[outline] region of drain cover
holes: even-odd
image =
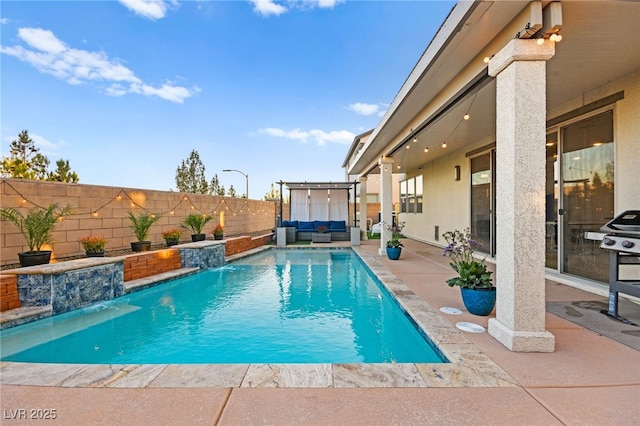
[[[447,314],[456,315],[461,315],[462,313],[463,312],[459,309],[451,307],[442,307],[441,306],[440,311]]]
[[[461,330],[464,331],[475,333],[481,333],[485,332],[485,328],[477,324],[469,322],[458,322],[457,324],[456,322],[456,327]]]

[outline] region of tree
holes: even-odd
[[[225,196],[225,190],[224,186],[220,185],[220,182],[218,177],[216,173],[211,181],[209,188],[209,193],[213,195]]]
[[[3,157],[1,173],[3,177],[9,177],[36,180],[45,180],[47,176],[47,169],[49,165],[49,160],[39,152],[39,148],[36,147],[34,142],[29,136],[27,130],[23,130],[18,136],[18,139],[13,141],[10,146],[10,157]]]
[[[34,141],[30,138],[27,130],[23,130],[14,141],[10,144],[10,157],[3,157],[0,172],[1,177],[9,177],[36,180],[43,180],[76,183],[79,181],[78,175],[72,171],[68,160],[61,159],[56,162],[57,168],[55,171],[47,171],[50,163],[48,158],[40,153],[40,150],[35,145]]]
[[[275,188],[274,183],[271,183],[270,191],[267,192],[264,197],[265,200],[274,199],[279,199],[280,197],[280,190]]]
[[[61,159],[56,161],[57,169],[53,172],[49,172],[48,175],[47,180],[52,181],[63,182],[78,183],[79,179],[77,174],[71,170],[68,160]]]
[[[207,182],[205,175],[205,167],[201,160],[197,151],[193,149],[188,159],[182,161],[181,165],[177,169],[175,179],[177,189],[181,192],[203,194],[209,194],[209,185]]]
[[[237,194],[235,189],[232,184],[229,188],[228,193],[227,191],[227,196],[232,197],[237,197]]]

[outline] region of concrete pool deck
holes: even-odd
[[[405,239],[405,248],[399,261],[392,261],[377,255],[378,241],[364,241],[358,250],[392,284],[405,285],[411,290],[405,293],[425,321],[438,322],[451,348],[463,346],[460,358],[451,364],[420,364],[402,374],[403,368],[414,364],[393,365],[317,366],[306,369],[295,366],[253,366],[191,366],[187,370],[180,366],[85,366],[2,364],[0,392],[3,424],[20,424],[38,421],[30,416],[43,416],[55,409],[58,424],[420,424],[630,424],[640,418],[640,352],[547,313],[547,329],[556,336],[556,352],[549,354],[512,353],[486,333],[465,333],[453,328],[457,321],[470,321],[486,327],[489,317],[476,317],[465,312],[457,317],[438,312],[440,306],[463,308],[458,289],[449,288],[444,282],[452,273],[440,249]],[[546,301],[601,300],[600,296],[548,281]]]

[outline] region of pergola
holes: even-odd
[[[278,225],[282,219],[283,207],[283,186],[286,186],[290,192],[289,214],[290,220],[312,221],[315,220],[343,220],[349,223],[349,213],[350,191],[353,187],[355,193],[357,182],[288,182],[280,181],[280,217]],[[354,215],[353,219],[354,225],[356,220],[355,215],[356,209],[354,196]]]

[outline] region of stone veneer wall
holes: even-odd
[[[66,312],[75,309],[100,301],[113,299],[122,295],[124,290],[123,261],[117,261],[112,263],[65,271],[59,273],[26,275],[18,274],[18,292],[23,306],[44,306],[51,305],[54,314]]]
[[[188,244],[179,246],[180,254],[183,268],[189,268],[196,267],[203,270],[218,267],[224,265],[225,261],[225,244],[223,240],[222,241],[210,242],[207,241]]]
[[[17,287],[17,275],[0,275],[0,312],[12,309],[18,308],[21,306],[18,292]]]
[[[138,213],[144,210],[162,214],[162,218],[150,228],[149,240],[154,244],[163,244],[162,232],[180,225],[182,219],[191,213],[205,213],[213,216],[214,220],[208,223],[205,232],[210,235],[214,226],[219,222],[223,222],[225,236],[232,236],[253,234],[274,228],[279,208],[279,202],[163,191],[15,179],[1,179],[0,184],[0,195],[3,207],[14,207],[24,212],[35,206],[47,206],[54,201],[63,206],[70,202],[75,212],[60,222],[53,233],[53,259],[84,254],[78,239],[90,235],[103,235],[108,241],[107,250],[129,249],[131,242],[136,240],[129,226],[128,212]],[[19,263],[17,253],[28,250],[23,237],[12,224],[3,221],[0,227],[0,265]],[[182,240],[186,241],[190,239],[189,231],[184,230]]]
[[[166,249],[162,250],[138,253],[127,256],[124,262],[124,280],[125,282],[154,275],[181,268],[181,258],[179,250],[175,249]]]

